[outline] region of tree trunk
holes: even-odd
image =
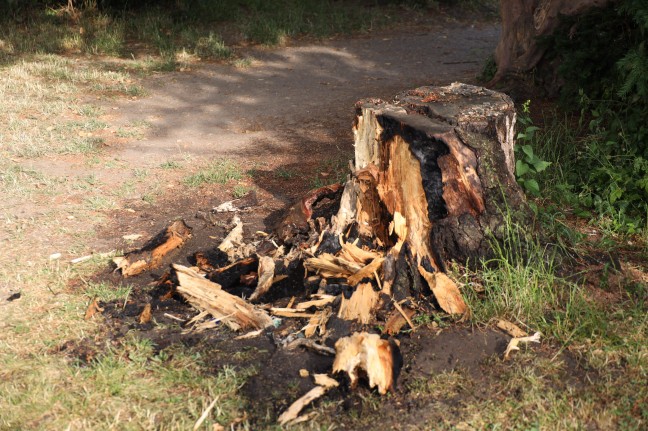
[[[546,50],[537,44],[538,37],[551,35],[558,25],[560,15],[572,16],[583,13],[590,9],[597,7],[602,7],[614,0],[501,0],[500,4],[502,24],[502,30],[499,42],[495,52],[495,61],[497,65],[497,72],[490,84],[494,84],[510,74],[519,74],[528,72],[538,65]]]
[[[514,128],[516,115],[513,103],[508,96],[479,87],[456,83],[446,87],[422,87],[401,94],[393,104],[377,100],[358,101],[354,128],[355,140],[355,177],[345,187],[340,210],[334,222],[334,233],[344,232],[351,223],[357,224],[359,236],[375,238],[386,247],[392,246],[402,239],[407,243],[416,264],[430,272],[445,271],[445,262],[453,259],[464,263],[490,254],[489,235],[501,233],[505,221],[502,213],[507,208],[521,215],[528,214],[525,198],[514,177]],[[399,217],[407,228],[399,233]]]

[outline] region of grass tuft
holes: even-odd
[[[183,180],[184,184],[189,186],[196,187],[205,184],[224,184],[231,180],[240,180],[243,176],[243,172],[238,164],[230,160],[223,160],[213,163],[205,169],[200,171],[197,173],[187,177]]]

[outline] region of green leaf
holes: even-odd
[[[551,165],[551,162],[549,162],[538,159],[537,161],[533,163],[533,167],[535,168],[536,172],[541,172]]]
[[[534,195],[538,196],[540,194],[540,190],[538,182],[534,179],[528,179],[524,181],[524,187],[526,190]]]
[[[524,153],[530,158],[532,158],[534,155],[533,149],[532,149],[531,145],[524,145],[521,147]]]
[[[517,160],[516,163],[516,177],[520,178],[530,171],[530,166],[521,160]]]

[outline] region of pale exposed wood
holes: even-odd
[[[496,326],[507,333],[511,336],[515,338],[519,338],[523,337],[528,336],[528,333],[520,328],[516,325],[511,322],[499,319]]]
[[[394,335],[400,332],[400,331],[411,319],[416,313],[413,309],[405,307],[406,308],[400,307],[400,310],[396,309],[392,312],[390,314],[385,324],[383,332],[390,335]],[[414,328],[413,327],[410,322],[410,327]]]
[[[372,318],[372,313],[378,301],[379,296],[378,292],[374,291],[371,283],[360,283],[349,299],[343,297],[339,308],[338,317],[347,320],[355,320],[362,324],[367,324],[371,322]]]
[[[352,261],[361,264],[367,264],[377,258],[381,257],[381,253],[374,251],[369,250],[365,250],[352,243],[350,243],[343,241],[340,234],[340,242],[342,249],[338,256],[348,261]]]
[[[307,313],[301,312],[297,309],[289,308],[271,307],[270,310],[271,314],[278,316],[292,318],[312,318],[315,314],[311,313]]]
[[[259,257],[258,276],[258,283],[256,288],[250,297],[250,301],[256,301],[265,294],[269,290],[273,283],[275,272],[275,263],[272,257],[266,256]]]
[[[279,416],[278,421],[280,425],[285,425],[298,418],[299,414],[303,409],[307,405],[321,397],[327,392],[329,388],[317,385],[296,401],[284,412]]]
[[[333,365],[333,373],[344,372],[348,374],[352,388],[356,386],[359,378],[359,371],[364,371],[368,377],[370,388],[377,387],[380,394],[384,394],[393,388],[394,380],[394,368],[392,347],[388,341],[381,339],[379,334],[355,333],[348,337],[340,338],[335,345],[336,355]]]
[[[256,308],[242,299],[222,290],[219,285],[208,280],[186,267],[174,263],[173,268],[178,279],[177,291],[191,304],[198,309],[207,311],[214,317],[220,320],[233,330],[246,329],[261,329],[272,325],[272,318],[264,311]]]
[[[182,220],[176,220],[157,236],[150,241],[141,249],[128,253],[122,257],[115,257],[113,261],[124,277],[134,276],[142,273],[148,270],[156,268],[160,266],[164,257],[174,250],[183,246],[190,237],[192,229]]]
[[[295,349],[298,347],[305,347],[323,355],[332,356],[336,354],[335,350],[331,348],[317,343],[311,339],[302,338],[298,338],[288,343],[285,347],[286,349],[291,350]]]
[[[467,307],[456,284],[444,273],[439,272],[431,273],[427,271],[421,266],[418,267],[419,271],[428,283],[441,308],[449,314],[465,314]]]
[[[139,324],[144,324],[149,323],[152,317],[152,315],[151,308],[152,308],[150,303],[147,303],[142,311],[139,316],[138,319]]]
[[[317,257],[307,259],[304,263],[306,269],[317,273],[324,277],[346,277],[355,273],[361,269],[362,265],[339,258],[328,253],[324,253]]]
[[[318,299],[312,300],[300,303],[294,307],[298,310],[305,310],[311,307],[322,307],[329,304],[335,300],[337,296],[329,295],[323,295]]]
[[[384,258],[382,257],[377,257],[369,264],[365,266],[347,278],[348,282],[352,286],[356,285],[365,279],[369,279],[374,278],[378,270],[381,269]]]

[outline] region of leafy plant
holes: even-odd
[[[574,143],[576,148],[562,163],[569,173],[567,180],[581,200],[603,217],[614,219],[615,228],[622,232],[633,233],[645,228],[648,217],[648,126],[645,120],[648,116],[648,50],[645,43],[648,32],[648,3],[641,0],[622,0],[577,17],[565,18],[549,42],[550,54],[560,61],[559,74],[564,83],[560,93],[563,101],[571,106],[580,106],[581,122],[586,129],[586,135]]]
[[[536,196],[540,196],[540,186],[535,176],[549,167],[551,163],[541,159],[535,153],[532,146],[536,131],[540,130],[539,127],[533,125],[530,115],[530,99],[523,104],[523,111],[518,121],[524,128],[517,136],[518,142],[515,147],[516,162],[515,171],[517,180],[526,192]]]

